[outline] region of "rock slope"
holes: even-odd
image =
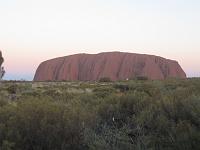
[[[171,77],[186,78],[186,75],[177,61],[167,59],[157,56],[142,54],[129,53],[119,52],[104,52],[106,53],[92,54],[78,54],[52,59],[41,63],[38,68],[35,74],[34,81],[59,81],[66,80],[73,81],[77,80],[82,81],[95,81],[101,78],[105,77],[109,77],[113,81],[133,78],[139,76],[145,76],[151,79],[165,79]]]

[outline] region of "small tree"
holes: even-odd
[[[0,50],[0,80],[2,80],[2,79],[5,74],[5,72],[4,67],[1,66],[4,61],[4,60],[2,56],[2,52]]]
[[[2,80],[2,79],[5,74],[5,72],[4,67],[1,67],[0,70],[0,80]]]

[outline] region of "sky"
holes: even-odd
[[[0,0],[0,48],[3,54],[5,61],[3,65],[6,71],[4,79],[11,80],[32,80],[38,66],[41,62],[52,58],[79,53],[95,53],[111,51],[118,51],[157,55],[170,59],[177,60],[184,70],[188,77],[200,77],[200,0]]]

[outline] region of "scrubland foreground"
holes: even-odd
[[[107,82],[109,83],[93,82],[4,82],[0,83],[0,150],[94,150],[200,150],[200,79],[197,78],[183,80],[175,79],[171,79],[163,81],[138,81],[138,80],[119,82]]]

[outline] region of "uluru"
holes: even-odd
[[[164,79],[173,77],[178,78],[187,78],[185,73],[177,61],[164,58],[158,56],[142,54],[131,53],[119,52],[104,52],[97,54],[78,54],[62,57],[56,58],[42,62],[37,69],[34,77],[34,81],[96,81],[102,78],[106,77],[111,79],[112,81],[130,79],[136,77],[142,76],[152,80],[159,79]]]

